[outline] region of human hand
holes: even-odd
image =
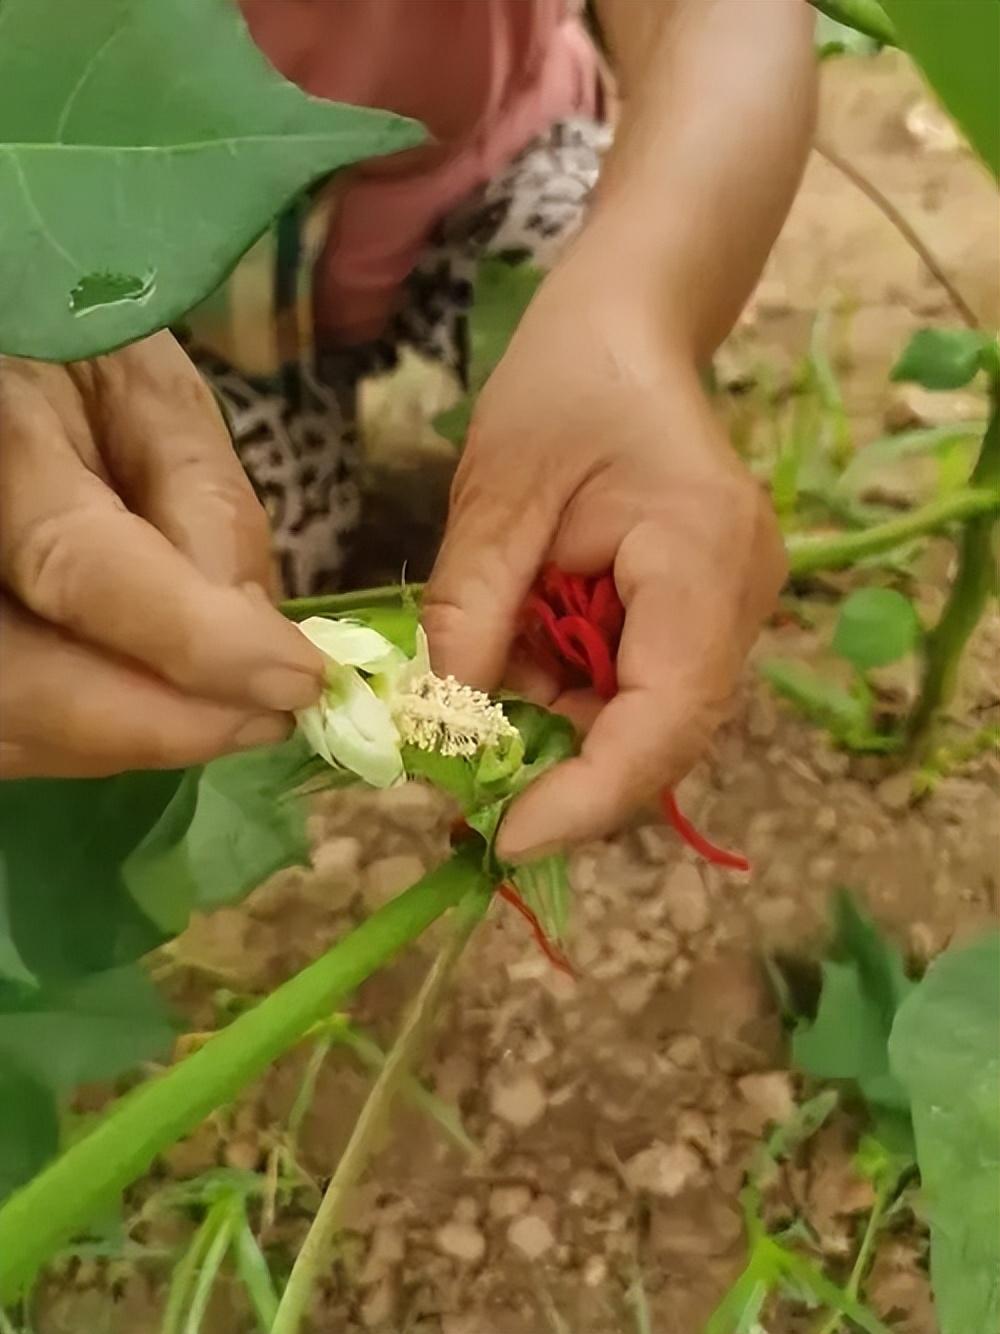
[[[499,833],[498,852],[515,861],[612,829],[664,785],[676,783],[704,750],[731,697],[744,657],[773,604],[786,572],[781,538],[768,500],[732,450],[705,397],[690,348],[663,327],[655,311],[615,288],[606,253],[599,260],[580,246],[544,284],[481,398],[456,477],[446,536],[423,605],[435,669],[487,690],[504,682],[590,728],[580,755],[545,775],[513,806]],[[590,691],[559,692],[555,684],[511,657],[520,608],[541,567],[549,559],[563,570],[589,575],[611,568],[627,614],[618,659],[619,694],[606,706]]]
[[[289,710],[311,704],[320,691],[321,659],[311,644],[272,607],[267,591],[272,585],[267,521],[240,466],[218,408],[194,367],[170,335],[162,333],[111,355],[65,367],[0,357],[0,777],[99,775],[135,768],[181,768],[227,751],[276,742],[290,730]]]

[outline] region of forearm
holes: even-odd
[[[690,345],[699,361],[706,361],[730,328],[756,282],[797,189],[813,130],[815,91],[812,12],[805,0],[597,0],[596,6],[620,82],[622,104],[616,142],[603,171],[589,233],[611,257],[618,283],[659,307],[656,313],[670,333]]]

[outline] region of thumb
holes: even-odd
[[[490,478],[464,477],[467,456],[458,476],[444,539],[423,599],[422,621],[429,640],[433,668],[439,675],[452,675],[464,683],[486,690],[495,689],[502,681],[509,651],[517,630],[518,614],[550,547],[555,524],[554,513],[538,491],[530,496],[516,477],[501,478],[495,468]]]

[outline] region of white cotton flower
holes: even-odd
[[[499,705],[482,692],[459,683],[453,677],[441,678],[431,672],[427,637],[418,626],[414,658],[410,659],[381,634],[356,622],[315,617],[302,622],[298,628],[322,651],[327,663],[323,695],[317,704],[296,714],[300,730],[314,752],[333,766],[350,770],[374,787],[387,787],[403,778],[402,744],[445,755],[471,758],[486,748],[504,746],[519,736]]]
[[[326,658],[325,685],[318,703],[295,714],[301,731],[313,751],[333,767],[346,768],[374,787],[387,787],[404,777],[400,750],[401,740],[388,700],[377,690],[382,678],[391,678],[402,672],[407,663],[406,656],[381,634],[356,622],[313,617],[298,626]]]

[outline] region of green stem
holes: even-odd
[[[910,743],[919,751],[926,750],[937,715],[952,697],[964,648],[997,588],[997,569],[993,546],[996,510],[967,515],[959,545],[957,573],[938,623],[926,638],[921,692],[911,716]],[[1000,489],[1000,389],[994,385],[992,414],[970,482],[976,487]]]
[[[334,1035],[328,1034],[317,1040],[310,1055],[294,1102],[288,1119],[287,1134],[289,1150],[294,1157],[297,1152],[297,1142],[302,1123],[312,1104],[319,1075],[334,1042]]]
[[[0,1303],[11,1300],[56,1249],[80,1230],[98,1210],[146,1172],[157,1154],[190,1132],[211,1112],[228,1102],[364,980],[381,967],[471,889],[487,884],[476,849],[461,850],[446,864],[385,906],[321,957],[209,1040],[203,1047],[159,1077],[140,1086],[122,1100],[86,1135],[0,1207]]]
[[[291,620],[296,621],[319,615],[341,615],[356,611],[369,610],[376,607],[401,606],[408,596],[418,600],[423,586],[418,584],[406,585],[399,584],[333,594],[287,599],[280,604],[280,611]]]
[[[972,329],[980,328],[976,314],[934,253],[906,217],[879,188],[876,184],[829,144],[818,138],[814,140],[814,150],[840,172],[873,203],[919,257],[935,279],[947,293],[966,326]]]
[[[632,1280],[626,1292],[626,1303],[631,1309],[635,1319],[636,1334],[653,1334],[652,1318],[648,1300],[640,1269],[637,1263]]]
[[[879,1190],[868,1218],[860,1247],[845,1290],[849,1297],[855,1300],[859,1298],[862,1283],[868,1270],[872,1252],[887,1205],[898,1183],[896,1178],[882,1186]],[[839,1311],[834,1311],[827,1322],[823,1325],[817,1334],[837,1334],[842,1325],[843,1317]]]
[[[295,1261],[271,1328],[271,1334],[298,1334],[317,1278],[327,1263],[336,1236],[342,1226],[344,1210],[350,1194],[365,1169],[384,1126],[399,1086],[418,1060],[454,968],[472,932],[487,908],[490,895],[477,885],[460,902],[450,934],[435,961],[365,1103],[317,1213]]]
[[[181,1334],[185,1311],[189,1306],[190,1296],[196,1285],[207,1256],[220,1234],[225,1231],[229,1214],[229,1201],[227,1197],[217,1201],[206,1214],[202,1222],[190,1241],[184,1254],[174,1269],[169,1289],[162,1327],[162,1334]]]
[[[819,571],[845,568],[865,557],[889,550],[905,542],[938,532],[953,522],[964,522],[982,517],[988,529],[1000,508],[1000,486],[981,478],[973,478],[976,485],[956,491],[868,529],[837,534],[827,537],[790,535],[786,540],[790,577],[802,577]]]
[[[214,1286],[232,1241],[239,1214],[243,1207],[240,1198],[229,1196],[218,1202],[222,1212],[220,1224],[205,1255],[197,1276],[187,1319],[184,1325],[184,1334],[200,1334],[202,1324]]]
[[[814,7],[831,18],[886,45],[899,46],[898,37],[890,20],[877,0],[810,0]]]
[[[404,1080],[400,1095],[413,1106],[438,1124],[458,1148],[470,1157],[476,1157],[480,1152],[479,1147],[466,1132],[457,1109],[435,1095],[416,1077],[409,1077]],[[360,1063],[373,1073],[378,1074],[384,1067],[387,1056],[371,1038],[347,1025],[340,1040],[349,1047]]]
[[[278,1306],[273,1280],[267,1262],[251,1229],[244,1207],[238,1221],[238,1229],[233,1249],[237,1273],[250,1299],[261,1330],[265,1334],[270,1331]]]

